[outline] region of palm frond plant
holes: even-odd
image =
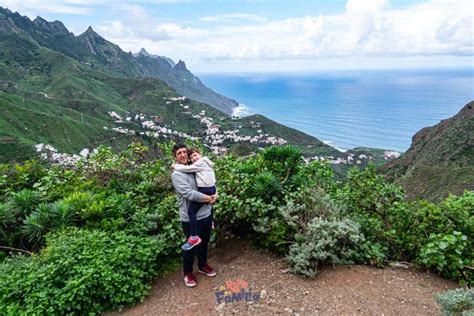
[[[33,244],[37,244],[42,243],[47,232],[51,231],[51,223],[52,209],[51,204],[41,203],[43,204],[38,205],[37,209],[27,216],[23,222],[22,230],[23,234],[27,237],[28,241]]]
[[[71,205],[71,204],[64,200],[56,201],[52,206],[51,217],[51,221],[54,228],[58,229],[62,229],[69,226],[72,226],[78,221],[79,217],[75,209]]]

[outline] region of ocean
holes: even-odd
[[[262,74],[200,74],[200,79],[213,90],[238,101],[241,105],[238,110],[242,114],[262,114],[278,122],[312,135],[336,148],[344,150],[356,147],[369,147],[404,151],[408,149],[413,135],[423,127],[435,125],[441,120],[453,116],[466,104],[474,99],[474,70],[424,70],[422,71],[380,71],[319,73],[302,75]]]

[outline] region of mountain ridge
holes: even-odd
[[[384,165],[381,169],[387,176],[401,184],[407,191],[410,198],[421,197],[435,201],[445,197],[450,193],[458,195],[465,189],[474,190],[474,167],[472,162],[474,158],[474,100],[462,108],[456,115],[444,120],[433,126],[423,128],[413,136],[410,148],[398,158]]]
[[[101,144],[106,144],[120,150],[132,140],[142,140],[150,145],[157,141],[178,140],[185,136],[194,139],[200,139],[213,150],[221,150],[245,143],[238,152],[249,153],[269,144],[286,142],[304,149],[307,153],[338,157],[341,153],[313,137],[260,116],[238,119],[203,102],[195,101],[181,92],[186,87],[185,82],[194,82],[192,93],[198,94],[205,90],[204,85],[188,70],[184,61],[180,61],[172,67],[166,60],[141,54],[135,58],[131,53],[125,53],[116,45],[104,39],[91,28],[77,36],[65,32],[59,24],[38,19],[36,23],[4,9],[0,9],[0,39],[0,152],[0,161],[21,160],[33,157],[32,149],[35,144],[43,143],[53,145],[58,151],[66,153],[77,153],[84,148],[92,149]],[[158,76],[174,81],[175,87]]]
[[[0,7],[0,13],[5,19],[9,19],[19,28],[30,35],[38,45],[49,48],[81,61],[95,64],[99,67],[104,64],[109,65],[118,75],[122,75],[138,77],[143,76],[154,76],[164,81],[183,95],[201,102],[208,104],[225,113],[231,115],[234,108],[238,106],[237,102],[219,94],[207,87],[188,70],[178,67],[175,71],[174,67],[168,68],[171,64],[167,59],[165,64],[156,58],[145,56],[141,60],[130,53],[126,53],[117,45],[108,41],[97,33],[90,26],[81,34],[77,36],[67,30],[63,23],[59,21],[49,22],[38,16],[33,22],[27,16],[21,16],[18,12],[14,13],[8,9]],[[151,71],[144,71],[148,68],[154,69]]]

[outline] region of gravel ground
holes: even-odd
[[[247,315],[271,315],[275,314],[296,315],[427,315],[440,314],[440,310],[433,297],[434,293],[457,287],[455,283],[410,267],[388,268],[382,269],[366,266],[342,266],[323,268],[315,279],[310,280],[288,273],[283,258],[261,250],[256,250],[246,242],[239,240],[231,240],[223,243],[210,254],[209,263],[219,272],[216,277],[211,278],[197,273],[198,285],[194,288],[184,287],[181,271],[176,271],[165,277],[156,280],[148,297],[141,303],[120,313],[113,313],[109,315],[226,315],[232,314]],[[232,291],[237,292],[242,289],[247,294],[248,301],[218,302],[216,292],[225,300],[224,295],[232,296]]]

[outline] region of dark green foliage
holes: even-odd
[[[24,189],[16,193],[12,193],[11,198],[12,199],[13,207],[17,209],[20,214],[27,214],[33,210],[36,207],[39,200],[39,196],[36,192],[29,189]]]
[[[432,267],[448,278],[455,279],[466,279],[472,281],[474,274],[464,270],[464,266],[472,264],[472,260],[468,257],[462,255],[470,250],[471,254],[470,257],[472,257],[472,248],[468,249],[469,242],[467,241],[468,237],[459,232],[455,231],[451,234],[431,234],[426,243],[421,249],[421,251],[418,257],[418,262],[427,267]]]
[[[461,197],[451,196],[439,204],[433,204],[425,201],[409,202],[404,200],[401,188],[386,182],[381,176],[376,174],[374,168],[370,166],[362,171],[356,169],[352,170],[342,192],[338,192],[338,198],[346,208],[347,215],[359,223],[366,238],[382,252],[370,260],[380,261],[380,256],[393,260],[415,261],[420,264],[434,269],[446,277],[458,280],[462,283],[473,284],[473,272],[471,268],[474,262],[473,249],[474,232],[473,228],[474,216],[474,196],[471,191],[467,191]]]
[[[51,205],[43,203],[38,206],[37,210],[26,216],[22,229],[23,234],[27,237],[30,243],[38,243],[42,242],[45,235],[51,228]]]
[[[9,227],[16,222],[17,218],[17,214],[15,209],[13,208],[11,204],[7,203],[1,203],[0,201],[0,240],[7,240],[9,232]]]
[[[34,256],[11,259],[11,252],[3,251],[0,257],[0,313],[28,313],[36,305],[41,312],[53,314],[97,312],[130,304],[144,296],[152,276],[175,267],[184,237],[179,219],[176,195],[170,183],[171,163],[170,149],[173,144],[162,144],[154,153],[162,158],[157,160],[147,147],[135,142],[126,150],[117,154],[109,147],[102,147],[75,168],[68,169],[29,162],[24,164],[0,165],[0,241],[2,245],[35,252]],[[375,173],[375,167],[351,171],[348,181],[343,184],[337,182],[330,165],[315,161],[305,164],[295,149],[281,147],[266,149],[254,156],[241,159],[229,156],[220,159],[212,158],[216,163],[219,198],[214,210],[217,227],[217,241],[226,234],[233,234],[252,239],[258,246],[280,253],[286,257],[292,271],[311,277],[316,275],[320,265],[357,262],[382,266],[387,259],[411,261],[435,271],[446,277],[472,285],[474,194],[468,190],[463,196],[451,196],[439,204],[405,201],[402,190]],[[158,256],[167,259],[162,262],[153,261]]]
[[[281,195],[282,188],[281,184],[277,178],[270,172],[264,172],[259,174],[255,177],[253,182],[250,187],[249,191],[251,195],[256,197],[261,198],[265,201],[269,202],[274,198],[279,198]]]
[[[109,309],[118,309],[142,299],[149,290],[149,282],[156,270],[156,259],[160,249],[159,244],[149,237],[135,237],[121,232],[111,233],[96,231],[71,229],[48,236],[46,246],[37,256],[12,258],[0,265],[0,314],[26,313],[41,314],[76,314],[99,313]]]

